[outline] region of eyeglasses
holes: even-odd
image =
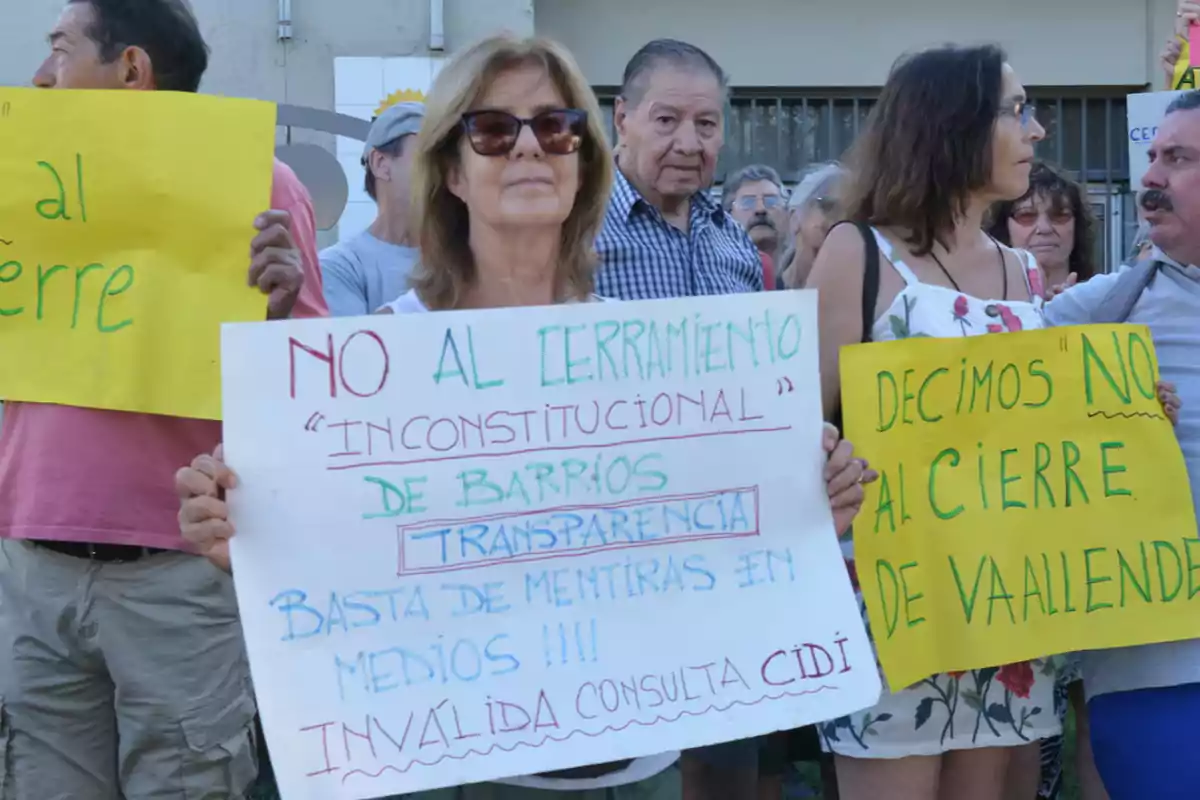
[[[1010,107],[1001,108],[1001,114],[1014,117],[1018,119],[1023,129],[1027,129],[1032,121],[1036,118],[1036,107],[1031,101],[1017,101]]]
[[[779,195],[766,195],[761,197],[752,195],[746,195],[738,198],[735,202],[736,207],[742,210],[747,211],[754,210],[760,199],[765,209],[774,209],[780,207],[783,203],[783,198]]]
[[[529,126],[542,150],[549,155],[568,155],[579,150],[586,132],[587,122],[587,112],[580,109],[550,109],[542,112],[531,118],[521,118],[507,112],[496,110],[485,110],[473,111],[463,114],[461,125],[473,150],[481,156],[493,157],[504,156],[514,149],[523,127]]]
[[[1015,210],[1010,217],[1021,226],[1031,227],[1037,223],[1040,212],[1035,209],[1026,208]],[[1064,209],[1049,210],[1046,215],[1052,224],[1065,224],[1074,220],[1074,213],[1069,209]]]

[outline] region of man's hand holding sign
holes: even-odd
[[[869,487],[855,537],[857,561],[878,650],[890,685],[897,689],[931,674],[1015,662],[1054,653],[1200,637],[1195,599],[1200,593],[1200,549],[1185,466],[1168,417],[1178,403],[1158,382],[1157,364],[1149,334],[1143,327],[1123,325],[1057,329],[954,340],[923,339],[846,348],[840,360],[847,434],[882,475]]]
[[[303,267],[300,253],[291,231],[291,218],[288,212],[280,210],[271,210],[259,216],[255,221],[255,227],[258,232],[251,243],[250,252],[251,264],[248,276],[249,285],[257,287],[264,294],[268,295],[267,319],[288,319],[298,299],[303,282]]]

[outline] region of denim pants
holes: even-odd
[[[1200,794],[1200,758],[1197,753],[1200,742],[1200,684],[1193,683],[1172,687],[1106,694],[1094,697],[1088,703],[1091,725],[1091,738],[1097,766],[1111,800],[1195,800]]]

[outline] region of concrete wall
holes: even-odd
[[[998,41],[1009,51],[1012,63],[1026,84],[1048,86],[1104,85],[1139,86],[1158,79],[1157,56],[1173,22],[1175,0],[933,0],[753,0],[684,0],[650,3],[640,0],[535,0],[536,29],[569,45],[594,84],[618,85],[625,62],[641,43],[661,35],[687,40],[708,50],[732,76],[735,85],[826,87],[876,86],[882,83],[893,60],[906,50],[946,42]]]
[[[272,0],[191,0],[213,53],[202,91],[334,109],[333,57],[340,56],[388,56],[428,54],[429,0],[292,0],[293,40],[281,43],[277,37],[278,4]],[[45,39],[65,0],[4,0],[0,20],[0,85],[25,85],[47,52]],[[445,46],[449,51],[501,27],[525,34],[533,31],[533,0],[444,0]]]
[[[1157,54],[1172,25],[1175,0],[906,0],[902,3],[879,0],[479,0],[444,0],[446,45],[451,50],[476,37],[502,27],[522,32],[536,31],[559,38],[573,49],[594,84],[616,84],[626,59],[646,39],[666,35],[690,40],[710,50],[742,86],[872,86],[880,84],[895,56],[908,49],[942,41],[998,40],[1007,47],[1024,82],[1033,85],[1139,85],[1158,82]],[[340,56],[395,56],[427,54],[429,0],[292,0],[293,42],[277,41],[277,3],[272,0],[192,0],[214,54],[204,91],[334,109],[333,57]],[[64,0],[5,0],[0,36],[0,84],[26,84],[46,51],[44,39]]]

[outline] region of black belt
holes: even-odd
[[[619,772],[625,769],[632,763],[634,759],[627,759],[614,762],[610,762],[551,772],[538,773],[537,777],[560,779],[592,779]]]
[[[63,541],[31,540],[33,545],[62,554],[78,558],[107,563],[133,562],[152,555],[168,552],[164,549],[115,544],[95,544]]]

